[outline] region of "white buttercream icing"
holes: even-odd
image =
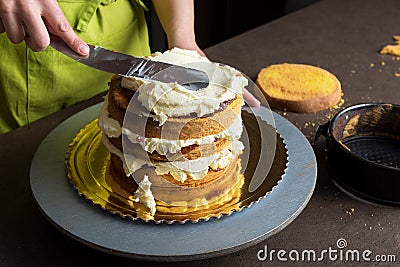
[[[243,88],[247,85],[247,79],[242,76],[240,72],[229,66],[221,65],[217,63],[209,62],[208,59],[197,54],[197,52],[175,48],[164,53],[157,53],[152,59],[158,61],[195,68],[205,71],[208,74],[210,82],[208,87],[195,91],[189,90],[182,86],[176,83],[164,83],[156,81],[143,80],[141,85],[135,82],[139,78],[131,77],[123,77],[122,82],[123,87],[133,89],[137,91],[139,101],[149,112],[153,112],[152,117],[159,122],[160,125],[164,124],[168,117],[181,116],[187,115],[193,113],[200,117],[214,112],[220,108],[220,104],[226,101],[231,100],[238,96],[241,96]]]
[[[236,155],[240,154],[243,148],[243,145],[239,140],[233,141],[231,146],[224,150],[211,156],[203,157],[193,160],[166,162],[159,162],[151,164],[155,169],[155,171],[158,175],[171,174],[176,181],[184,182],[189,176],[195,180],[201,180],[206,176],[209,169],[210,168],[214,170],[222,169],[228,166]],[[139,158],[129,153],[125,153],[125,154],[118,149],[103,135],[103,143],[110,152],[118,156],[123,163],[124,170],[127,176],[128,176],[150,162]]]
[[[156,211],[156,202],[150,188],[151,187],[151,183],[148,179],[148,175],[144,175],[144,177],[142,181],[138,184],[138,188],[134,194],[133,199],[134,201],[142,203],[144,205],[150,209],[151,216],[152,215],[154,215]]]
[[[181,148],[196,144],[197,145],[212,144],[217,138],[228,138],[231,140],[235,140],[240,138],[243,128],[241,116],[238,116],[228,128],[218,134],[206,136],[198,139],[176,140],[168,140],[160,138],[144,138],[136,134],[125,128],[122,129],[118,122],[110,117],[106,107],[107,103],[105,102],[99,113],[99,128],[104,131],[108,137],[119,137],[114,135],[117,133],[124,133],[132,143],[139,143],[145,151],[152,153],[155,151],[161,155],[165,155],[169,153],[175,153],[181,149]]]
[[[135,156],[128,153],[125,154],[113,145],[103,133],[102,140],[102,141],[105,146],[109,151],[117,156],[121,159],[126,176],[128,176],[135,172],[135,171],[139,169],[144,165],[148,163],[148,161],[135,157]]]
[[[237,154],[241,154],[244,149],[244,146],[242,142],[238,140],[233,140],[231,144],[231,147],[232,151],[236,152]]]
[[[156,152],[161,155],[165,155],[169,153],[177,153],[181,148],[190,146],[191,145],[200,145],[211,144],[217,139],[222,139],[226,138],[230,140],[235,140],[240,138],[243,129],[241,117],[239,115],[232,124],[228,128],[221,132],[213,135],[204,136],[204,137],[195,139],[177,140],[170,140],[159,138],[143,138],[127,129],[123,127],[122,131],[128,138],[132,143],[137,143],[141,144],[144,150],[150,153]],[[140,142],[137,141],[140,140]]]
[[[207,174],[210,168],[214,170],[222,169],[228,166],[232,161],[235,155],[230,149],[226,149],[211,156],[203,157],[193,160],[182,161],[166,162],[158,162],[153,164],[155,170],[158,175],[170,174],[172,177],[178,181],[183,182],[190,176],[194,180],[200,180],[204,178]]]

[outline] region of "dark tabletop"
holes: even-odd
[[[309,140],[313,147],[318,161],[318,175],[316,188],[310,202],[301,214],[287,227],[272,237],[244,250],[220,257],[187,263],[152,263],[161,265],[194,266],[260,266],[268,264],[269,260],[262,262],[257,259],[257,253],[267,246],[269,250],[299,251],[310,250],[320,251],[337,248],[336,241],[341,238],[347,241],[347,248],[360,251],[371,250],[373,255],[392,254],[397,257],[397,263],[386,266],[400,265],[400,209],[367,203],[354,199],[343,193],[334,185],[328,172],[323,137],[317,141],[313,140],[317,126],[326,122],[341,109],[352,104],[368,102],[387,102],[400,104],[400,78],[394,75],[400,71],[400,58],[379,54],[379,50],[386,44],[393,43],[392,36],[399,33],[400,0],[326,0],[204,50],[209,58],[235,67],[254,79],[261,68],[274,63],[304,63],[322,67],[337,75],[342,85],[344,102],[341,107],[313,114],[300,114],[275,110],[297,126]],[[96,251],[62,234],[49,223],[35,204],[29,186],[29,169],[34,153],[47,134],[66,118],[83,109],[101,101],[101,95],[90,100],[76,105],[29,125],[0,136],[1,159],[0,164],[0,200],[2,204],[0,219],[0,266],[98,266],[113,264],[123,266],[142,265],[146,262],[123,258]],[[326,257],[322,264],[355,266],[356,262],[333,261]],[[272,265],[294,265],[292,261],[282,263],[275,257]],[[300,266],[311,262],[299,262]]]

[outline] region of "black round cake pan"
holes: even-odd
[[[400,206],[400,105],[384,103],[368,103],[351,106],[346,108],[334,116],[332,120],[318,128],[316,138],[321,134],[326,135],[326,144],[328,165],[334,181],[339,187],[350,194],[368,201],[386,205]]]

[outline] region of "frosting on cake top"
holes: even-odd
[[[161,126],[169,117],[183,116],[195,113],[199,117],[209,114],[212,114],[220,108],[221,103],[234,99],[237,97],[242,97],[242,91],[249,81],[237,70],[229,66],[211,62],[207,58],[200,56],[198,52],[174,48],[163,53],[156,53],[150,57],[152,60],[179,65],[201,70],[207,73],[210,81],[209,85],[205,88],[195,91],[189,90],[175,82],[171,83],[165,83],[152,80],[145,80],[134,77],[123,77],[121,87],[137,90],[139,102],[149,111],[152,118],[158,121]],[[140,84],[136,80],[141,80]]]

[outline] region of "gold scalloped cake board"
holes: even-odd
[[[247,155],[247,162],[245,170],[240,172],[237,181],[228,192],[221,197],[211,200],[204,206],[191,207],[190,209],[178,207],[170,207],[156,200],[157,210],[154,216],[148,213],[148,209],[140,203],[133,201],[133,192],[129,192],[110,175],[108,170],[110,158],[109,152],[102,143],[102,133],[97,124],[96,119],[84,127],[75,137],[69,146],[66,157],[67,174],[73,186],[77,191],[81,195],[103,209],[125,218],[136,219],[158,223],[175,223],[196,222],[213,218],[220,218],[224,215],[230,215],[234,212],[240,211],[244,208],[248,208],[268,195],[276,187],[283,176],[288,162],[287,150],[283,140],[273,127],[253,114],[243,111],[242,116],[245,128],[248,134],[248,145],[242,155]],[[263,172],[262,177],[258,177],[262,182],[255,191],[249,192],[248,188],[254,175],[260,175],[256,169],[259,162],[261,152],[260,145],[264,138],[270,138],[272,143],[276,141],[274,156],[270,170]]]

